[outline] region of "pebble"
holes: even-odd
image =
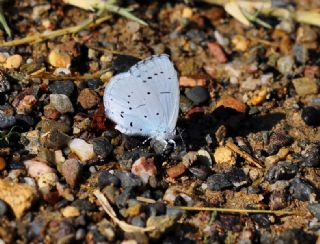
[[[62,149],[68,145],[68,143],[71,139],[68,135],[54,128],[49,132],[46,133],[40,137],[40,142],[47,148],[56,150],[61,149]]]
[[[205,77],[199,76],[181,76],[179,79],[179,83],[180,87],[195,87],[199,86],[202,87],[206,85],[206,81]]]
[[[220,191],[229,188],[230,188],[234,185],[229,181],[227,174],[215,174],[208,177],[206,182],[208,187],[208,189],[216,191]]]
[[[96,210],[96,206],[93,202],[92,204],[88,199],[77,199],[72,203],[72,207],[73,206],[77,208],[81,211],[96,211],[97,209]]]
[[[116,202],[115,202],[118,208],[121,209],[126,207],[129,199],[134,199],[135,197],[135,193],[132,189],[131,187],[127,187],[129,188],[124,188],[124,191],[120,193],[121,194],[117,197]]]
[[[267,150],[270,155],[275,154],[279,149],[283,147],[290,146],[293,142],[293,138],[289,135],[282,132],[275,132],[270,136],[269,141],[268,149]]]
[[[17,218],[20,219],[24,214],[32,205],[36,198],[37,194],[36,195],[36,190],[32,187],[26,184],[18,183],[6,180],[4,180],[0,179],[0,200],[2,200],[8,204],[10,206],[14,213]]]
[[[48,173],[44,173],[40,174],[40,175],[37,181],[39,189],[40,190],[42,194],[46,194],[50,193],[50,192],[56,185],[58,181],[58,175],[57,177],[56,173],[50,172]]]
[[[16,121],[16,125],[22,128],[23,131],[28,131],[31,127],[35,126],[36,120],[35,122],[35,118],[29,115],[21,114],[17,114],[16,116],[15,114]]]
[[[313,214],[312,215],[318,219],[319,222],[320,218],[320,203],[310,203],[308,206],[309,211]],[[1,217],[1,212],[0,215]]]
[[[315,236],[306,232],[305,232],[303,228],[290,228],[292,229],[287,229],[283,231],[277,239],[272,241],[272,242],[276,244],[293,243],[303,243],[308,244],[317,243],[316,236]]]
[[[294,55],[297,62],[304,65],[309,59],[308,50],[305,45],[301,44],[295,44],[293,48]]]
[[[67,123],[59,122],[61,121],[49,120],[42,120],[36,125],[36,129],[41,131],[45,133],[50,131],[54,129],[56,129],[64,133],[66,133],[70,132],[71,128],[70,127]]]
[[[282,56],[284,57],[280,57],[277,61],[277,68],[281,74],[285,75],[286,76],[292,73],[294,64],[294,60],[293,57],[289,56]]]
[[[98,178],[98,187],[101,189],[108,185],[112,185],[111,184],[117,187],[120,186],[121,180],[116,176],[107,171],[101,171]]]
[[[265,179],[270,182],[273,183],[279,180],[288,180],[294,177],[297,173],[299,169],[298,165],[287,161],[282,161],[284,162],[280,162],[276,165],[270,167],[266,174]]]
[[[300,43],[311,43],[316,41],[317,39],[317,32],[313,30],[314,29],[307,25],[303,25],[299,27],[297,31],[297,42]]]
[[[320,109],[317,109],[319,108],[308,106],[310,107],[304,107],[302,110],[301,117],[304,122],[308,125],[311,126],[320,126],[320,119],[319,121],[320,115]]]
[[[99,156],[103,158],[107,158],[111,154],[113,150],[113,146],[112,145],[109,141],[109,140],[103,137],[97,137],[99,138],[95,138],[92,140],[93,148],[94,152]]]
[[[10,90],[11,86],[9,81],[6,75],[0,70],[0,93],[4,93]]]
[[[36,159],[25,160],[24,163],[24,164],[27,169],[29,177],[30,176],[37,179],[43,174],[50,173],[55,173],[55,170],[48,165],[47,163],[39,161]]]
[[[53,67],[60,68],[69,68],[71,65],[71,58],[69,54],[65,52],[61,51],[57,49],[52,49],[49,54],[48,59],[49,64],[53,66]]]
[[[313,94],[317,94],[318,90],[318,86],[316,81],[315,79],[311,79],[307,77],[303,77],[301,78],[297,78],[292,80],[296,93],[300,96],[304,96]]]
[[[236,155],[228,148],[224,146],[219,146],[221,147],[217,147],[214,153],[214,159],[217,164],[223,166],[223,168],[230,168],[234,165],[236,164]]]
[[[8,206],[5,201],[0,200],[0,217],[1,217],[5,216],[9,209],[8,210]]]
[[[18,69],[21,65],[23,60],[21,55],[17,54],[13,55],[8,57],[3,65],[4,68],[11,69]]]
[[[290,194],[295,198],[302,201],[307,201],[314,200],[316,192],[316,189],[308,183],[304,181],[299,178],[295,178],[291,183],[289,189]]]
[[[97,89],[103,85],[103,82],[99,79],[89,79],[88,78],[87,83],[88,88],[93,89],[93,90]]]
[[[287,204],[287,199],[286,195],[287,195],[284,190],[277,190],[273,192],[272,193],[270,196],[270,200],[269,205],[271,210],[277,210],[285,208]]]
[[[247,51],[249,46],[250,42],[245,36],[241,35],[235,35],[232,39],[232,41],[231,41],[235,49],[236,50],[242,52],[243,52]]]
[[[82,228],[81,228],[77,230],[76,233],[75,238],[77,241],[81,241],[84,240],[86,233],[86,231]]]
[[[247,109],[247,105],[240,101],[230,96],[223,96],[217,103],[216,108],[220,107],[221,106],[228,108],[234,109],[235,110],[241,113],[245,113]]]
[[[71,188],[75,188],[76,187],[81,176],[82,169],[82,165],[80,164],[79,160],[75,159],[68,159],[62,164],[61,169],[61,173],[64,177],[66,181]]]
[[[0,170],[1,172],[4,168],[5,170],[6,164],[6,162],[4,158],[2,157],[0,157]]]
[[[4,129],[12,126],[16,123],[16,118],[13,116],[0,113],[0,129]]]
[[[58,81],[53,81],[53,82],[49,84],[48,88],[50,93],[55,94],[63,94],[69,97],[71,96],[71,95],[74,91],[74,84],[72,81],[68,80],[56,80]]]
[[[25,150],[29,151],[30,154],[37,154],[39,150],[40,143],[39,138],[40,140],[40,131],[38,130],[34,130],[23,133],[22,134],[22,138],[25,138],[26,140],[25,146]]]
[[[79,209],[73,206],[68,206],[64,208],[61,211],[61,212],[64,217],[76,217],[80,216],[80,212]]]
[[[22,114],[31,112],[32,110],[33,105],[35,105],[37,101],[36,97],[33,95],[27,95],[23,97],[23,98],[19,103],[17,107],[16,106],[17,113]]]
[[[76,138],[69,142],[69,146],[70,150],[76,154],[82,162],[85,162],[94,158],[96,155],[93,149],[93,145],[88,143],[82,139]]]
[[[93,90],[88,88],[82,89],[79,95],[77,100],[84,109],[90,109],[98,105],[99,104],[101,99],[100,98],[97,93]]]
[[[302,165],[306,167],[319,167],[320,165],[320,145],[318,144],[310,144],[312,145],[308,145],[305,151],[302,155],[303,155],[303,160]]]
[[[225,53],[219,44],[214,42],[208,42],[208,48],[211,54],[216,58],[219,63],[225,63],[229,60],[228,59]]]
[[[183,174],[186,170],[188,168],[183,164],[185,163],[179,163],[167,169],[166,172],[170,178],[176,178]]]
[[[154,230],[149,232],[149,236],[156,239],[158,238],[171,228],[175,223],[175,217],[167,215],[163,215],[159,216],[150,216],[147,220],[146,226],[149,227],[155,227],[155,229]]]
[[[132,166],[131,172],[136,175],[140,177],[143,183],[146,184],[148,183],[150,177],[156,177],[157,173],[157,169],[154,163],[154,162],[153,158],[149,158],[141,157],[135,161]]]
[[[58,111],[63,114],[64,113],[70,113],[74,112],[74,109],[72,103],[67,95],[61,94],[50,94],[50,104]]]
[[[207,89],[203,87],[199,86],[197,86],[186,90],[185,93],[186,97],[192,101],[195,105],[198,105],[207,102],[209,98],[209,93]]]
[[[145,221],[142,220],[141,216],[134,216],[131,221],[131,224],[135,226],[142,227],[146,226],[145,225]]]
[[[117,171],[115,172],[115,176],[116,176],[120,179],[121,183],[121,187],[125,189],[130,188],[130,189],[135,188],[137,188],[142,187],[143,183],[141,178],[132,173],[127,172],[123,172]]]

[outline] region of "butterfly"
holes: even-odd
[[[169,56],[165,54],[151,56],[135,64],[126,72],[118,74],[111,78],[105,89],[103,98],[106,116],[116,123],[116,129],[122,133],[128,135],[135,135],[144,136],[161,141],[170,141],[176,134],[175,130],[179,112],[179,100],[180,93],[177,73],[172,62],[170,61]]]

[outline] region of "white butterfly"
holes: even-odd
[[[106,115],[117,124],[115,128],[126,135],[137,135],[146,136],[162,141],[171,140],[175,135],[175,129],[179,111],[179,84],[177,74],[173,64],[165,53],[160,55],[154,55],[146,59],[139,62],[133,66],[126,72],[118,74],[111,79],[105,89],[104,96],[104,104]]]

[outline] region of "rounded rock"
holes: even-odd
[[[103,171],[99,174],[98,181],[98,187],[101,189],[108,185],[112,185],[111,184],[117,187],[121,184],[120,179],[116,176],[107,171]]]
[[[94,151],[93,149],[93,145],[88,143],[82,139],[76,138],[69,142],[69,146],[70,150],[76,154],[82,162],[84,162],[94,158],[96,156]]]
[[[5,67],[3,68],[12,69],[16,69],[20,67],[22,63],[23,60],[21,55],[16,54],[14,55],[13,55],[7,58],[6,61],[3,66]]]
[[[78,160],[74,159],[68,159],[63,163],[61,168],[61,172],[64,177],[66,181],[72,188],[76,187],[78,182],[81,175],[82,168],[80,163]]]
[[[209,98],[209,93],[207,89],[203,87],[199,86],[197,86],[186,90],[185,94],[189,100],[190,99],[195,105],[198,105],[207,102]]]
[[[320,119],[319,121],[320,115],[320,110],[314,107],[306,107],[304,108],[303,109],[301,115],[302,120],[308,125],[311,126],[319,126],[320,124]]]
[[[90,109],[98,105],[100,101],[100,98],[96,92],[88,88],[84,88],[80,93],[77,100],[84,109]]]
[[[291,183],[289,190],[289,191],[293,197],[299,200],[304,201],[309,201],[311,198],[312,200],[312,195],[316,194],[316,191],[314,187],[299,178],[295,178]]]
[[[50,93],[55,94],[63,94],[67,96],[69,96],[73,93],[74,89],[74,84],[72,81],[68,80],[56,80],[58,81],[53,81],[53,82],[49,84],[49,89]]]
[[[0,113],[0,129],[4,129],[12,126],[16,123],[16,118],[14,116],[8,115],[7,115]]]
[[[63,94],[50,94],[50,103],[55,109],[61,113],[65,113],[72,112],[70,113],[74,112],[74,109],[72,103],[69,98],[69,97]]]
[[[112,153],[113,147],[111,143],[105,138],[103,137],[98,137],[100,138],[95,138],[92,140],[93,148],[94,151],[97,155],[103,157],[101,158],[106,158]]]

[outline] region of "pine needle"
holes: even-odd
[[[285,215],[298,215],[298,213],[289,211],[281,210],[276,211],[272,210],[267,210],[247,209],[238,209],[224,208],[204,207],[198,207],[180,206],[173,206],[173,207],[181,210],[194,211],[214,211],[219,212],[238,213],[242,213],[251,214],[249,213],[258,214],[274,214],[278,216]]]

